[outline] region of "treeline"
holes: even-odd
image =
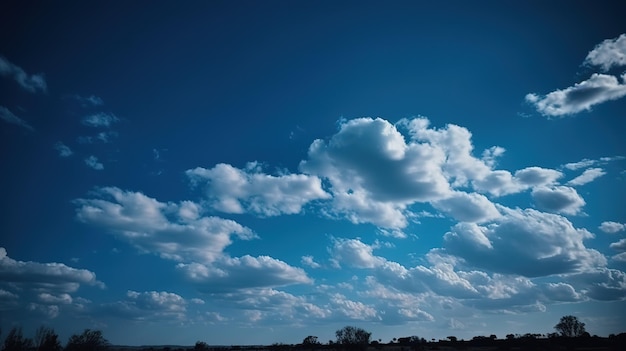
[[[2,351],[97,351],[103,351],[108,348],[109,343],[103,336],[102,331],[86,329],[80,334],[75,334],[70,337],[65,345],[62,345],[58,335],[52,328],[42,326],[37,329],[33,338],[29,338],[24,336],[20,327],[13,327],[6,336],[2,345]],[[0,329],[0,336],[2,331]]]

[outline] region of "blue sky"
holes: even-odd
[[[39,3],[6,2],[0,4],[0,160],[1,164],[0,321],[3,330],[20,324],[28,335],[41,323],[54,327],[64,339],[85,328],[98,328],[115,344],[243,344],[298,343],[308,335],[334,340],[334,331],[346,325],[361,326],[383,341],[407,335],[436,338],[515,333],[549,333],[562,315],[578,315],[591,334],[623,333],[626,322],[626,146],[623,135],[626,125],[626,29],[623,25],[624,6],[613,2],[554,1],[550,2],[370,2],[192,1],[184,3],[139,1]]]

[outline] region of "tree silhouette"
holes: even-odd
[[[22,332],[22,328],[13,327],[9,332],[4,340],[3,351],[25,351],[29,350],[32,346],[32,340],[28,338],[24,338]]]
[[[202,341],[198,341],[195,343],[194,350],[195,351],[208,351],[209,349],[209,347],[207,343]]]
[[[302,345],[319,345],[320,343],[317,336],[314,336],[310,335],[303,339]]]
[[[365,350],[370,341],[371,333],[366,331],[363,329],[351,326],[347,326],[343,328],[336,331],[337,343],[343,345],[346,349],[355,350]]]
[[[575,316],[567,315],[569,316],[563,316],[558,324],[553,327],[563,336],[566,337],[579,337],[586,333],[585,327],[585,323],[580,322]]]
[[[40,326],[36,331],[34,341],[37,351],[61,351],[62,347],[57,334],[55,333],[53,329],[45,326]]]
[[[104,338],[101,331],[95,330],[85,329],[83,333],[79,335],[75,334],[71,336],[66,346],[66,351],[102,351],[106,349],[109,345],[108,341]]]

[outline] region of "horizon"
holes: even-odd
[[[504,3],[497,1],[429,3],[425,2],[325,1],[239,1],[111,1],[47,3],[2,2],[0,13],[0,141],[2,225],[0,229],[0,327],[4,332],[19,324],[28,336],[41,324],[54,327],[63,341],[86,328],[101,330],[109,342],[119,345],[192,345],[199,340],[215,345],[247,345],[296,344],[308,335],[334,341],[334,331],[349,324],[370,331],[374,340],[414,335],[436,339],[551,332],[561,316],[577,315],[592,336],[626,332],[626,141],[626,31],[622,17],[626,3],[569,1]]]

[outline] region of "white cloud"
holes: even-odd
[[[152,291],[140,292],[129,290],[126,295],[126,299],[102,305],[102,310],[109,314],[126,319],[145,321],[164,320],[174,320],[183,321],[187,319],[187,306],[189,302],[179,295],[174,293],[163,291]]]
[[[590,298],[603,301],[622,300],[626,298],[626,273],[618,270],[606,268],[598,268],[598,269],[573,275],[567,277],[568,282],[580,290],[584,290],[586,295]]]
[[[610,244],[610,248],[615,250],[623,252],[626,251],[626,239],[621,239],[618,241]]]
[[[626,252],[621,252],[623,253],[620,253],[611,257],[612,259],[613,260],[619,262],[626,262]]]
[[[68,157],[72,155],[73,153],[71,149],[68,146],[61,142],[56,142],[54,145],[54,149],[58,152],[60,157]]]
[[[596,250],[586,248],[582,240],[594,237],[588,230],[575,228],[570,221],[559,215],[545,213],[530,209],[524,210],[501,209],[503,216],[491,225],[483,227],[473,224],[463,223],[455,225],[444,237],[445,251],[462,258],[472,265],[501,273],[516,274],[532,277],[591,270],[606,265],[606,258]]]
[[[84,161],[87,166],[95,170],[103,170],[104,168],[103,164],[102,163],[98,161],[98,158],[92,155],[88,157],[84,160]]]
[[[584,159],[583,160],[576,162],[568,163],[563,166],[565,168],[571,170],[577,170],[582,168],[586,168],[597,164],[599,160]]]
[[[593,181],[593,180],[606,174],[604,170],[600,168],[590,168],[585,170],[582,174],[566,183],[567,185],[572,186],[578,186],[586,184]]]
[[[302,256],[301,261],[301,263],[308,266],[312,268],[319,268],[322,266],[314,260],[313,256],[308,255],[306,256]]]
[[[5,76],[9,76],[15,80],[22,88],[32,93],[36,93],[37,91],[46,92],[47,86],[43,75],[39,74],[29,75],[20,67],[12,63],[5,58],[0,55],[0,75]]]
[[[574,215],[578,214],[585,203],[584,199],[580,196],[574,188],[563,186],[555,186],[553,187],[539,187],[534,189],[531,194],[538,208],[552,212]]]
[[[34,128],[31,126],[25,121],[14,114],[8,109],[6,107],[0,106],[0,119],[1,119],[8,123],[17,125],[24,128],[29,130],[34,131]]]
[[[72,297],[69,294],[65,293],[59,295],[55,295],[48,293],[40,293],[38,296],[39,301],[46,304],[71,304],[73,301]]]
[[[302,174],[287,174],[276,176],[260,173],[254,164],[249,164],[246,170],[239,169],[227,164],[219,164],[211,169],[207,169],[199,167],[185,172],[194,184],[199,184],[204,187],[209,205],[216,210],[228,213],[238,213],[249,212],[260,215],[269,216],[276,216],[282,214],[293,214],[301,212],[303,206],[308,202],[320,199],[327,199],[331,196],[323,190],[320,179],[316,177]]]
[[[344,262],[351,266],[359,268],[372,268],[378,266],[382,263],[381,258],[373,255],[373,247],[365,244],[359,240],[355,239],[343,239],[334,239],[333,247],[330,250],[333,258],[339,262]]]
[[[336,293],[330,296],[331,301],[330,305],[333,311],[350,319],[357,320],[366,320],[379,319],[377,310],[371,306],[365,304],[361,302],[348,299],[344,295]]]
[[[449,215],[458,221],[469,222],[484,222],[498,218],[500,215],[495,205],[483,195],[475,193],[468,193],[457,191],[455,191],[452,196],[442,200],[434,201],[433,206],[437,209]]]
[[[181,263],[176,266],[190,281],[194,282],[201,291],[209,292],[224,291],[235,289],[266,287],[272,287],[296,284],[309,284],[313,282],[301,268],[291,266],[284,262],[268,256],[253,257],[246,255],[238,258],[222,257],[209,265],[197,263],[185,264]]]
[[[83,125],[91,127],[110,127],[114,123],[118,122],[120,119],[113,114],[109,113],[101,112],[83,117],[82,122]]]
[[[74,292],[82,285],[105,286],[96,279],[96,274],[88,270],[72,268],[61,263],[42,263],[29,261],[25,262],[12,259],[7,256],[6,248],[0,247],[0,282],[18,287],[22,287],[34,290],[37,289],[52,292],[58,292],[69,293]]]
[[[626,84],[621,84],[615,76],[595,73],[588,79],[565,89],[553,91],[544,96],[533,94],[526,95],[526,101],[534,105],[538,112],[546,116],[564,116],[590,110],[593,106],[607,101],[619,99],[626,95]],[[626,80],[626,75],[621,76],[622,81]]]
[[[170,203],[162,203],[139,192],[131,192],[112,187],[98,189],[92,193],[95,198],[89,199],[79,199],[74,202],[80,206],[77,210],[77,216],[79,220],[101,226],[115,233],[141,250],[157,254],[164,258],[180,261],[187,260],[209,263],[222,256],[224,248],[231,244],[231,237],[236,236],[242,240],[254,238],[254,234],[248,229],[233,221],[214,217],[193,218],[197,215],[189,215],[191,203],[185,202],[180,204]]]
[[[626,65],[626,34],[621,34],[619,37],[605,40],[596,46],[593,50],[589,52],[584,62],[591,65],[600,66],[603,71],[608,71],[613,67],[617,67]]]
[[[626,230],[626,224],[624,223],[615,222],[611,221],[605,221],[604,223],[603,221],[599,227],[599,229],[606,233],[615,233]]]

